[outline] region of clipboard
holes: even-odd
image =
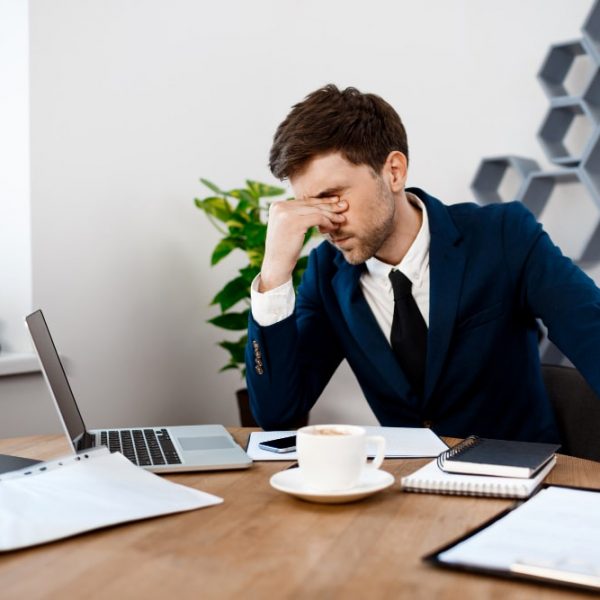
[[[570,560],[568,556],[560,560],[544,561],[522,557],[508,565],[494,566],[492,560],[490,565],[448,560],[446,556],[463,544],[468,544],[480,534],[484,534],[495,525],[502,527],[502,521],[522,507],[533,502],[546,490],[572,490],[577,492],[592,493],[600,504],[600,490],[580,487],[545,484],[528,500],[516,502],[510,507],[486,522],[446,545],[423,557],[423,561],[437,567],[509,579],[548,584],[566,588],[577,589],[597,592],[600,591],[600,560],[590,557],[587,564],[580,560]],[[597,540],[595,533],[591,531],[589,539]],[[557,541],[557,546],[562,542]]]

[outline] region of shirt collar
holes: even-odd
[[[429,255],[430,235],[427,211],[424,204],[419,197],[411,193],[407,193],[408,200],[418,207],[422,213],[422,223],[418,233],[402,260],[398,265],[392,266],[379,260],[375,257],[369,258],[365,263],[369,272],[373,277],[385,279],[388,284],[390,269],[395,268],[401,271],[413,284],[420,285],[428,267],[429,263]]]

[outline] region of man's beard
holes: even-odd
[[[350,264],[355,265],[361,264],[370,258],[376,255],[379,250],[390,234],[393,228],[391,220],[377,224],[375,228],[371,230],[366,238],[353,238],[354,246],[347,251],[341,250],[345,260]]]

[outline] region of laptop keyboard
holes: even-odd
[[[155,430],[151,429],[133,429],[131,430],[108,430],[99,432],[100,436],[100,444],[108,447],[111,452],[120,452],[135,464],[141,466],[181,464],[181,460],[166,429]]]

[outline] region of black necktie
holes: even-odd
[[[422,398],[424,383],[427,346],[427,326],[411,292],[412,283],[404,274],[394,269],[388,274],[392,284],[394,295],[394,310],[391,335],[391,344],[395,354],[410,383]]]

